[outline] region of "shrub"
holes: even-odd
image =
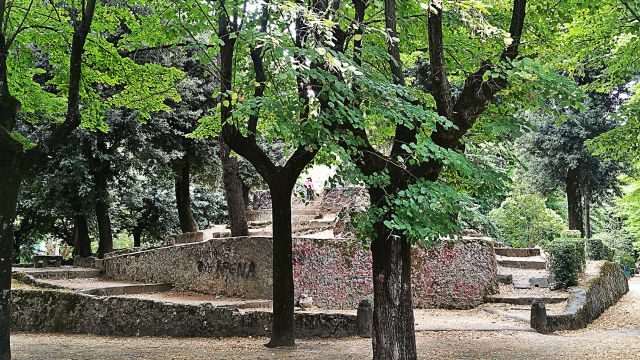
[[[564,227],[561,217],[552,210],[548,209],[545,205],[544,199],[540,196],[535,194],[516,194],[506,199],[499,208],[491,211],[489,215],[493,220],[497,229],[498,238],[514,247],[528,247],[550,241],[559,236]]]
[[[605,260],[605,246],[601,239],[596,238],[586,239],[585,246],[585,255],[588,260]]]
[[[577,285],[578,275],[583,271],[585,264],[585,247],[582,239],[576,238],[559,238],[550,243],[548,247],[549,257],[549,263],[550,271],[554,277],[556,282],[556,286],[560,288],[564,288]]]
[[[601,232],[593,236],[592,241],[601,241],[605,250],[604,249],[603,259],[615,262],[624,267],[635,267],[635,252],[633,244],[635,240],[631,234],[623,229],[619,229],[617,230],[607,231]]]

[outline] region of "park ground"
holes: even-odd
[[[484,331],[420,331],[416,334],[419,357],[423,359],[640,359],[640,276],[630,279],[630,291],[615,305],[609,309],[586,329],[549,335],[543,335],[523,329],[517,331],[488,329]],[[337,340],[298,340],[296,348],[272,350],[264,347],[265,338],[195,339],[145,337],[139,338],[107,337],[75,335],[18,333],[12,337],[14,359],[210,359],[368,359],[372,357],[370,339],[352,338]],[[446,326],[433,325],[433,329],[446,329]],[[475,317],[478,313],[468,313]]]

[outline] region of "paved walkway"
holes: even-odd
[[[423,331],[416,334],[419,356],[423,359],[640,359],[640,277],[630,280],[630,292],[586,329],[572,332],[563,332],[552,335],[543,335],[526,331]],[[299,340],[295,349],[274,350],[263,348],[266,339],[246,339],[242,338],[222,339],[138,338],[120,338],[77,335],[37,334],[14,334],[13,339],[14,359],[234,359],[371,359],[370,340],[357,338],[338,340]],[[430,320],[434,329],[452,319],[444,318],[439,321],[437,316],[432,314]]]

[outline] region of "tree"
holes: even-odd
[[[562,218],[552,210],[547,208],[542,197],[536,194],[524,194],[520,193],[509,197],[501,204],[499,208],[492,210],[489,215],[493,219],[498,230],[499,239],[508,243],[514,247],[531,247],[549,242],[560,236],[564,226]]]
[[[526,135],[521,141],[526,162],[529,167],[528,173],[536,190],[548,194],[559,186],[566,188],[569,229],[581,231],[582,235],[588,238],[591,234],[590,209],[593,204],[601,203],[609,196],[619,193],[619,183],[618,176],[622,173],[624,168],[620,163],[613,161],[606,161],[600,157],[592,154],[587,147],[587,141],[609,131],[616,126],[610,119],[610,115],[615,104],[612,99],[605,95],[592,94],[590,101],[586,103],[586,109],[581,112],[569,110],[565,112],[567,120],[559,122],[554,118],[544,116],[533,120],[539,123],[539,130]]]
[[[9,5],[5,0],[0,1],[0,170],[3,175],[0,179],[0,253],[4,254],[0,259],[0,359],[10,358],[9,315],[13,242],[13,231],[18,195],[26,171],[35,166],[41,166],[81,123],[90,128],[103,127],[102,116],[107,107],[126,107],[139,110],[142,117],[164,108],[163,101],[168,97],[178,97],[172,89],[179,72],[155,66],[140,67],[120,57],[115,47],[104,38],[90,32],[95,11],[107,22],[100,24],[101,35],[121,26],[109,20],[117,18],[106,15],[120,6],[109,4],[98,7],[95,0],[86,0],[71,4],[37,3],[25,1]],[[108,84],[119,89],[106,101],[99,101],[98,90],[99,84]],[[36,133],[26,135],[16,130],[25,122],[40,125]],[[163,75],[154,82],[148,81],[150,74]],[[38,66],[37,59],[46,62],[47,66]],[[139,26],[140,31],[148,30],[148,26]],[[155,86],[164,88],[160,93]],[[89,67],[91,72],[82,72]]]
[[[373,136],[367,133],[362,125],[345,122],[332,124],[332,128],[352,136],[352,140],[338,140],[342,145],[355,150],[349,154],[363,175],[378,181],[369,181],[368,190],[374,209],[371,215],[374,296],[373,359],[416,359],[416,355],[411,288],[411,239],[420,241],[427,236],[436,236],[451,230],[451,219],[459,208],[454,205],[458,198],[450,186],[436,182],[445,165],[462,166],[464,162],[457,152],[463,148],[462,138],[498,93],[509,85],[507,75],[518,55],[526,8],[526,1],[514,0],[509,31],[510,40],[501,52],[497,65],[487,60],[467,77],[457,96],[453,95],[447,75],[443,36],[443,5],[431,1],[425,15],[428,19],[428,44],[431,87],[430,92],[435,104],[437,114],[423,110],[419,94],[409,92],[402,63],[400,39],[398,33],[398,9],[394,0],[385,0],[384,5],[386,40],[388,56],[388,73],[394,86],[394,91],[409,115],[404,118],[393,117],[390,134],[391,144],[389,153],[381,152],[372,145]],[[489,76],[505,70],[505,75]],[[363,15],[366,7],[358,7]],[[360,97],[367,91],[358,91]]]
[[[10,50],[19,33],[25,30],[24,21],[17,21],[7,9],[6,0],[0,0],[0,52],[0,121],[0,170],[4,175],[0,181],[0,224],[2,224],[2,233],[0,239],[0,253],[5,254],[0,260],[0,359],[10,359],[10,321],[11,275],[13,243],[13,229],[18,195],[24,171],[60,144],[74,128],[80,125],[80,84],[82,73],[82,57],[86,40],[89,33],[96,5],[96,0],[82,1],[82,9],[73,9],[71,20],[73,27],[73,35],[69,60],[69,79],[67,95],[67,110],[64,122],[56,127],[45,140],[25,151],[25,147],[12,132],[17,123],[20,106],[19,100],[11,94],[8,70]],[[10,20],[20,25],[16,28],[5,26]],[[26,20],[28,9],[26,14],[21,14]]]
[[[222,128],[222,137],[228,146],[251,163],[269,186],[272,203],[273,229],[273,320],[271,336],[268,347],[291,346],[295,343],[293,268],[292,259],[291,196],[297,179],[305,167],[313,160],[319,149],[317,145],[308,144],[302,139],[284,165],[278,165],[272,161],[257,140],[258,122],[260,118],[258,107],[248,115],[246,132],[243,134],[233,113],[238,97],[233,85],[234,61],[237,39],[245,20],[249,22],[246,18],[241,21],[238,15],[241,9],[229,6],[227,2],[221,0],[218,12],[218,38],[221,42],[220,49],[220,121]],[[262,45],[252,43],[249,52],[253,66],[255,88],[253,98],[262,102],[267,83],[264,62],[264,50]],[[294,87],[303,106],[296,115],[302,128],[310,121],[310,107],[307,89],[309,81],[297,75]],[[300,13],[296,21],[295,45],[300,48],[309,40],[306,25]],[[258,20],[259,33],[266,34],[269,18],[269,7],[264,4]]]

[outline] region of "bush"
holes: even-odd
[[[554,276],[557,288],[564,288],[577,285],[578,275],[583,271],[585,264],[585,246],[582,239],[572,238],[559,238],[550,243],[548,247],[550,272]]]
[[[594,235],[591,241],[600,241],[605,249],[602,259],[612,261],[617,263],[623,267],[635,267],[635,252],[633,244],[635,240],[631,234],[623,229],[617,229],[619,230],[605,231]]]
[[[585,255],[588,260],[605,260],[605,250],[604,245],[601,239],[593,238],[586,240],[585,245]]]
[[[548,209],[545,205],[544,199],[540,196],[535,194],[516,194],[506,199],[499,208],[491,211],[489,215],[493,220],[497,229],[498,238],[514,247],[529,247],[549,241],[559,236],[564,227],[561,217],[552,210]]]

